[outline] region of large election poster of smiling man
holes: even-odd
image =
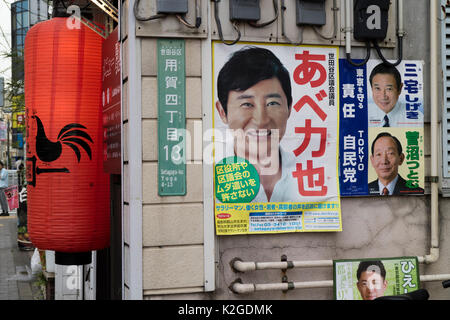
[[[213,42],[213,76],[214,186],[216,233],[221,235],[317,231],[342,231],[338,176],[338,71],[338,47],[299,46],[251,43],[241,43],[231,46],[218,42]]]
[[[351,65],[344,59],[340,59],[340,66],[340,127],[341,131],[340,156],[340,187],[342,196],[372,195],[376,196],[393,195],[424,195],[424,131],[423,127],[424,115],[423,92],[423,61],[408,60],[402,62],[396,66],[377,60],[370,60],[364,65],[357,67]]]

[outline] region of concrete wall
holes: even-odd
[[[134,36],[146,31],[134,25],[129,25],[125,22],[126,27],[122,25],[124,101],[123,105],[124,171],[124,247],[125,258],[124,269],[125,298],[133,299],[148,295],[168,294],[204,291],[204,216],[202,178],[203,173],[201,145],[191,145],[192,149],[187,158],[186,173],[187,192],[185,196],[165,197],[158,196],[158,148],[158,108],[156,48],[157,42],[155,37],[144,37]],[[202,87],[201,82],[202,66],[201,39],[186,39],[186,129],[193,134],[196,129],[202,135]],[[128,1],[124,1],[122,17],[130,17]],[[137,171],[139,181],[132,178],[132,170]],[[141,237],[137,241],[133,241],[132,237]],[[152,3],[144,1],[143,7]],[[136,144],[141,148],[137,153]],[[134,207],[130,204],[134,201]]]
[[[161,37],[180,37],[186,39],[187,128],[193,133],[195,124],[200,125],[204,131],[211,127],[209,111],[211,107],[210,54],[207,49],[211,40],[218,38],[212,2],[204,0],[202,4],[202,26],[194,31],[181,26],[174,17],[145,22],[129,22],[128,1],[124,1],[122,20],[124,84],[124,189],[125,297],[133,297],[128,294],[130,288],[139,292],[142,298],[157,299],[333,299],[332,288],[261,292],[245,295],[236,295],[227,288],[238,277],[245,283],[264,283],[281,282],[282,272],[277,270],[234,273],[229,262],[236,256],[245,261],[280,261],[281,255],[287,255],[288,260],[318,260],[407,256],[422,256],[429,253],[430,241],[430,199],[428,185],[424,196],[342,198],[343,231],[338,233],[308,233],[207,237],[215,229],[210,218],[213,214],[211,202],[205,195],[212,194],[212,181],[204,178],[210,169],[198,157],[189,159],[187,166],[187,195],[183,197],[158,197],[157,192],[157,129],[156,38]],[[427,105],[430,97],[429,78],[429,1],[408,0],[404,10],[406,36],[404,42],[404,59],[424,60],[425,106],[426,176],[430,175],[429,123],[430,113]],[[450,228],[449,199],[439,198],[440,225],[440,257],[438,262],[428,265],[420,265],[420,274],[435,274],[450,273]],[[298,39],[302,34],[305,44],[323,44],[344,45],[344,36],[342,32],[343,10],[338,13],[339,28],[335,39],[326,41],[318,38],[311,28],[306,27],[301,32],[294,22],[293,10],[287,10],[286,31],[291,39]],[[139,126],[143,150],[133,159],[142,173],[137,207],[129,205],[133,200],[131,184],[137,182],[129,175],[131,162],[129,152],[135,151],[134,139],[130,134],[130,126]],[[259,30],[244,26],[242,40],[276,42],[287,42],[281,35],[281,21],[276,24]],[[332,268],[289,269],[286,274],[290,281],[333,280]],[[396,59],[395,40],[395,11],[391,11],[388,38],[383,49],[386,58]],[[439,282],[424,283],[433,299],[448,299],[448,293],[443,290]],[[227,19],[227,10],[221,10],[225,37],[229,40],[235,37]],[[205,272],[209,268],[215,270],[215,290],[210,292],[204,284],[208,276]],[[267,20],[273,14],[272,1],[263,1],[262,20]],[[130,101],[140,101],[137,120],[130,121]],[[154,14],[154,2],[142,1],[141,15]],[[140,95],[137,100],[130,98],[136,88],[130,88],[130,76],[137,81]],[[362,58],[365,54],[359,42],[352,52],[352,58]],[[331,21],[331,6],[333,1],[327,0],[327,21]],[[330,35],[332,27],[329,22],[321,31]],[[140,74],[127,73],[133,63]],[[214,250],[216,257],[205,254],[205,248]],[[131,55],[129,48],[130,41],[137,43]],[[136,231],[141,238],[131,240]],[[343,1],[337,0],[337,6],[342,8]],[[130,27],[137,34],[130,37]],[[227,1],[222,1],[220,6],[227,7]],[[287,5],[293,6],[294,1],[286,1]],[[193,16],[188,14],[187,19],[193,22]],[[143,274],[135,276],[136,269]],[[345,50],[341,46],[341,57]],[[371,57],[377,57],[374,50]]]
[[[156,38],[143,38],[142,43],[142,116],[143,169],[143,270],[143,284],[144,294],[151,294],[153,290],[159,290],[172,291],[169,289],[203,291],[203,190],[197,181],[202,180],[202,167],[201,156],[195,163],[192,157],[187,159],[186,174],[187,193],[185,196],[163,197],[158,196],[157,151],[158,142],[157,129],[157,68],[155,55],[156,51]],[[202,96],[201,79],[201,59],[200,40],[196,39],[186,40],[186,110],[187,128],[192,134],[196,120],[201,125],[202,114],[201,103],[197,100]]]

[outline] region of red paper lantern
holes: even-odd
[[[102,145],[103,136],[101,110],[102,59],[102,37],[83,24],[77,29],[64,18],[55,18],[38,24],[28,31],[25,41],[25,92],[27,137],[26,141],[27,173],[28,228],[31,240],[37,248],[56,251],[56,264],[59,257],[90,257],[90,251],[108,247],[110,238],[109,176],[103,172]],[[86,264],[73,261],[67,263],[62,261],[58,264]]]

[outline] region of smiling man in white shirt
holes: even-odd
[[[376,106],[370,104],[368,113],[369,119],[369,126],[374,127],[419,127],[423,125],[423,112],[417,112],[417,119],[408,118],[405,104],[400,102],[399,99],[403,86],[403,85],[400,73],[396,67],[382,63],[379,63],[372,71],[369,78],[371,86],[373,100]]]
[[[292,98],[290,79],[289,73],[276,56],[268,49],[253,47],[246,47],[234,53],[219,73],[217,82],[218,94],[216,108],[221,119],[232,131],[234,137],[233,146],[235,155],[246,159],[254,165],[259,175],[261,186],[259,193],[253,201],[260,202],[279,202],[293,200],[287,198],[289,191],[295,187],[294,180],[288,173],[286,166],[289,161],[288,153],[283,151],[280,147],[280,141],[285,134],[287,122],[291,112]]]

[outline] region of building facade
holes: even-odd
[[[422,286],[429,290],[432,299],[445,299],[447,295],[438,280],[449,275],[448,202],[446,196],[446,179],[442,172],[442,163],[448,156],[442,150],[440,127],[447,125],[441,122],[443,86],[441,54],[444,47],[441,36],[444,18],[433,1],[408,1],[408,7],[401,1],[392,1],[388,14],[387,35],[380,45],[385,58],[396,61],[399,48],[398,32],[403,36],[402,59],[407,60],[423,60],[424,114],[424,158],[425,194],[420,196],[367,197],[341,197],[342,231],[235,235],[216,235],[214,219],[214,182],[213,165],[206,161],[205,153],[210,141],[204,137],[213,126],[213,42],[222,40],[231,43],[237,38],[237,27],[240,33],[239,41],[247,43],[280,44],[311,46],[338,46],[339,57],[346,57],[346,1],[325,1],[319,18],[326,23],[318,26],[314,22],[298,23],[296,12],[296,1],[283,1],[274,7],[271,1],[261,2],[260,21],[269,21],[275,16],[279,17],[272,23],[260,28],[242,21],[235,25],[230,20],[229,1],[189,1],[185,21],[196,21],[196,17],[202,17],[198,28],[189,28],[173,13],[157,18],[158,4],[154,2],[134,1],[121,2],[122,87],[123,155],[122,188],[123,192],[123,299],[187,298],[192,299],[334,299],[332,260],[411,256],[419,257]],[[159,39],[183,39],[185,44],[186,126],[192,137],[200,133],[201,139],[192,144],[186,163],[186,195],[162,196],[158,193],[158,107],[159,92],[158,81],[158,43]],[[303,267],[283,268],[287,265],[261,270],[238,271],[234,262],[238,260],[251,263],[271,262],[275,264],[284,260],[305,262]],[[366,52],[364,43],[351,39],[352,58],[364,59]],[[272,284],[279,284],[284,282],[286,287],[266,290]],[[397,14],[403,19],[403,29],[398,31]],[[296,289],[288,290],[288,282],[300,283]],[[202,144],[201,152],[195,152],[194,147]],[[417,17],[413,12],[429,13]],[[371,57],[377,58],[374,48]]]
[[[13,55],[12,68],[12,78],[16,80],[23,79],[24,75],[23,60],[22,58],[26,33],[31,27],[41,21],[49,19],[49,7],[47,2],[42,0],[22,0],[11,3],[11,30],[12,36],[11,47]]]
[[[421,286],[429,290],[431,299],[445,299],[449,297],[439,282],[450,277],[450,240],[447,236],[450,228],[448,190],[450,174],[447,147],[447,93],[446,14],[450,9],[445,2],[415,0],[382,2],[387,8],[380,9],[381,2],[374,1],[375,8],[366,8],[368,30],[384,30],[386,34],[371,43],[368,52],[364,34],[357,39],[352,0],[298,1],[250,1],[243,7],[236,1],[153,1],[120,0],[112,4],[117,6],[121,65],[121,145],[120,172],[111,175],[111,248],[96,253],[95,263],[90,268],[96,269],[96,279],[90,281],[90,297],[133,299],[316,299],[334,299],[333,261],[347,259],[376,259],[398,257],[417,257]],[[416,195],[372,196],[360,193],[320,202],[339,208],[338,225],[334,230],[323,228],[315,232],[237,232],[241,221],[233,223],[234,232],[228,233],[218,227],[217,219],[229,219],[229,213],[217,215],[217,195],[216,162],[210,161],[217,151],[211,141],[219,136],[215,130],[220,118],[228,121],[227,114],[218,107],[216,81],[218,60],[225,60],[236,47],[244,45],[292,50],[299,59],[307,59],[313,50],[324,50],[335,63],[328,65],[328,72],[336,76],[326,89],[313,96],[321,100],[350,87],[344,86],[335,71],[342,68],[338,59],[350,58],[361,63],[369,52],[374,59],[414,61],[421,71],[420,98],[409,97],[409,104],[421,100],[422,134],[420,193]],[[20,49],[23,22],[32,18],[22,14],[27,1],[17,1],[14,8],[15,46]],[[344,172],[337,167],[339,155],[337,146],[327,164],[337,168],[327,179],[310,179],[321,188],[329,181],[339,181]],[[305,69],[292,68],[296,85],[301,85],[307,73],[321,68],[312,63]],[[295,100],[292,108],[298,113],[309,99],[298,95],[299,87],[294,87]],[[337,144],[339,128],[335,127],[324,141]],[[101,0],[92,2],[110,14],[111,4]],[[184,142],[169,153],[168,144],[181,136]],[[345,119],[338,118],[339,97],[333,104],[336,124]],[[407,153],[406,163],[412,171],[416,168],[411,153]],[[281,190],[281,196],[292,191],[291,185]],[[172,159],[184,158],[182,162],[168,163],[169,154]],[[179,89],[173,94],[163,94],[168,89]],[[182,109],[170,109],[181,101]],[[415,172],[410,172],[410,181],[416,177]],[[304,172],[297,165],[297,176]],[[91,293],[96,282],[97,295]],[[306,124],[296,132],[306,131]],[[65,284],[63,274],[58,284]],[[367,147],[366,162],[371,155]],[[169,63],[162,56],[171,56]],[[176,69],[176,74],[164,73]],[[404,85],[411,90],[412,83]],[[403,148],[410,152],[413,146]]]

